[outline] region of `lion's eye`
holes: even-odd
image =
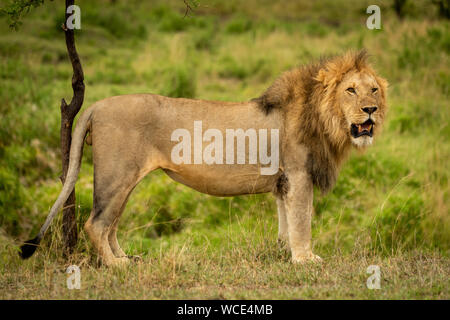
[[[378,88],[374,88],[376,87],[372,88],[372,93],[376,93],[378,90]]]
[[[345,90],[353,94],[356,94],[356,92],[354,88],[352,87],[350,87]]]

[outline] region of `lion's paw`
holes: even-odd
[[[104,261],[104,264],[109,267],[124,267],[130,264],[130,259],[127,257],[117,257],[113,258],[108,260],[109,261]]]
[[[292,257],[292,262],[295,263],[301,264],[308,263],[320,263],[322,262],[322,258],[317,255],[313,254],[312,252],[308,252],[308,253],[299,254]]]

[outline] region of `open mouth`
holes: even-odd
[[[351,127],[351,135],[355,138],[366,135],[372,137],[373,133],[373,129],[374,123],[371,119],[369,119],[363,123],[359,124],[352,124]]]

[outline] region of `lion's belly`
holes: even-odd
[[[164,169],[167,175],[174,180],[203,193],[216,196],[230,196],[250,194],[271,192],[279,174],[271,175],[260,175],[258,167],[250,165],[243,165],[240,167],[237,165],[213,165],[191,166],[187,165],[174,171],[169,169]]]

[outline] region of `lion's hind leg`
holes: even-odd
[[[117,231],[119,219],[119,217],[118,217],[113,224],[109,233],[108,237],[108,241],[111,249],[115,257],[119,258],[123,257],[127,257],[127,254],[123,251],[118,242],[117,235]],[[126,203],[127,202],[123,203],[126,204]]]
[[[117,169],[112,172],[104,168],[111,168],[111,166],[94,166],[94,208],[85,226],[85,228],[101,259],[107,265],[116,265],[126,263],[131,259],[121,248],[117,239],[117,231],[119,220],[125,208],[129,196],[139,181],[151,171],[159,167],[153,164],[141,166],[140,171],[137,166],[131,164],[126,166],[122,163],[113,165]]]
[[[113,167],[117,169],[112,172],[107,169],[113,166],[94,165],[94,207],[88,220],[85,225],[85,229],[89,237],[97,251],[100,259],[107,265],[116,265],[125,263],[129,260],[124,252],[118,244],[116,235],[118,222],[127,202],[129,195],[139,180],[139,178],[137,170],[132,170],[116,163]]]
[[[124,201],[119,213],[112,226],[109,233],[108,237],[108,241],[111,249],[116,258],[124,258],[122,257],[130,258],[136,260],[140,258],[137,256],[130,256],[125,253],[120,246],[118,242],[117,235],[118,224],[120,219],[120,217],[124,210],[129,196],[130,195],[132,190],[128,193],[128,195],[125,201]],[[134,189],[134,185],[133,188],[131,189]]]
[[[115,231],[123,208],[129,193],[129,191],[122,189],[123,190],[118,190],[109,198],[98,199],[99,195],[94,194],[94,208],[88,220],[85,225],[85,229],[92,243],[97,250],[99,257],[105,265],[120,265],[128,262],[128,258],[118,244]]]

